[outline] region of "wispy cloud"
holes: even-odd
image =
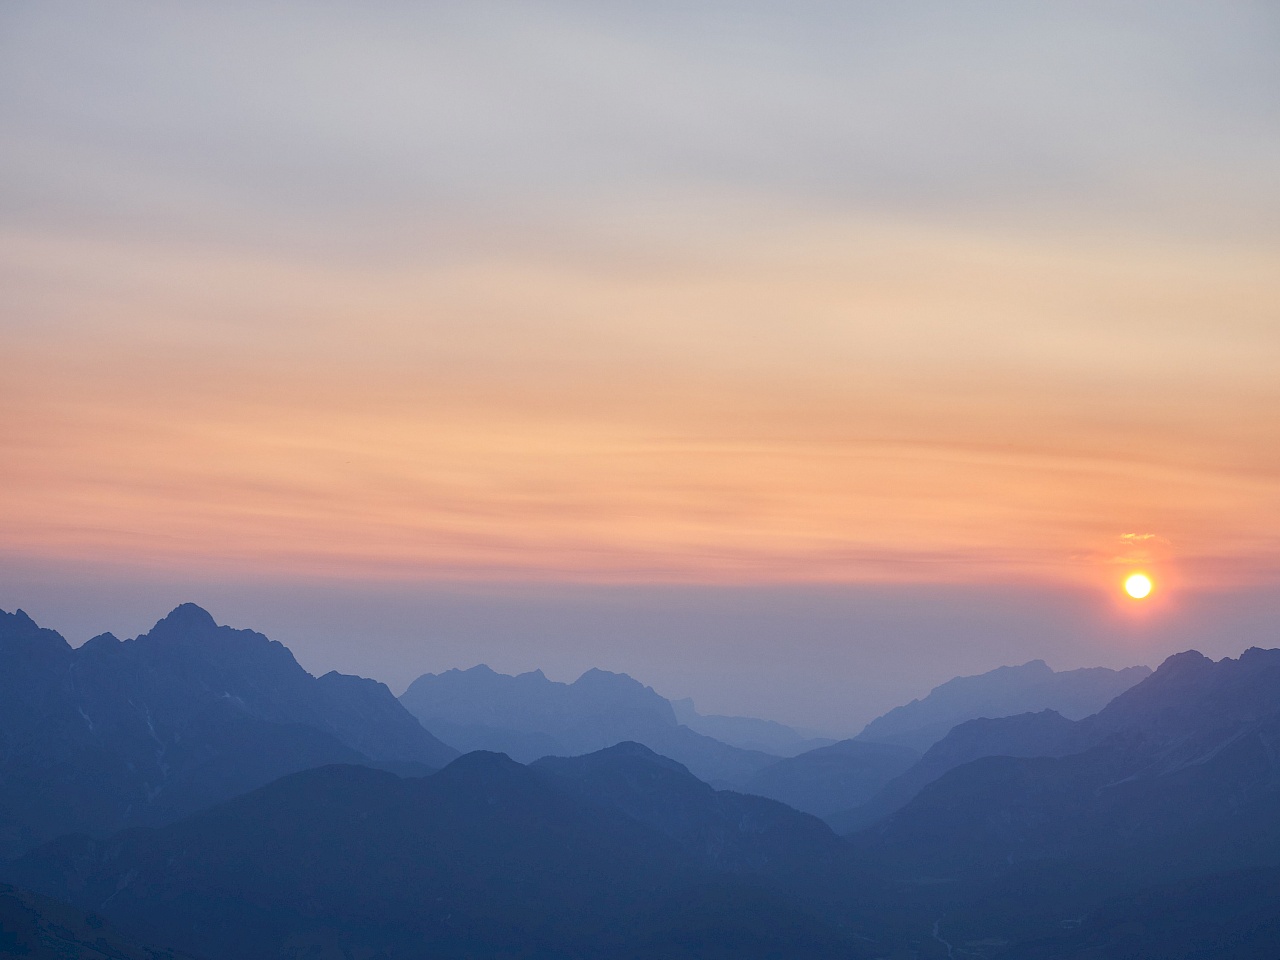
[[[1123,551],[1152,550],[1208,577],[1280,577],[1280,306],[1276,14],[1262,5],[1224,13],[1192,3],[1143,12],[1061,5],[853,7],[482,5],[349,11],[305,5],[173,7],[8,4],[0,22],[0,114],[10,146],[0,159],[0,481],[0,534],[15,554],[383,576],[608,580],[1091,580]]]

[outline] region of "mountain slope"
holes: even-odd
[[[903,773],[920,759],[919,754],[907,747],[854,740],[846,740],[779,761],[743,784],[741,789],[745,792],[775,799],[805,812],[824,817],[869,800],[892,779]]]
[[[1058,744],[1074,742],[1076,751],[1034,757],[992,756],[956,767],[921,790],[913,800],[867,834],[898,852],[914,850],[925,860],[972,866],[1058,857],[1103,861],[1121,866],[1129,857],[1151,869],[1198,868],[1216,862],[1226,869],[1280,862],[1280,650],[1248,650],[1237,660],[1211,661],[1194,652],[1172,656],[1151,676],[1100,713],[1066,728]]]
[[[1004,666],[980,675],[955,678],[933,689],[928,696],[894,709],[869,723],[856,739],[904,745],[923,753],[960,723],[979,718],[997,718],[1050,709],[1069,719],[1079,719],[1096,713],[1117,696],[1152,673],[1145,665],[1117,670],[1093,668],[1056,672],[1039,659],[1019,666]]]
[[[839,833],[849,833],[875,823],[902,808],[926,787],[953,769],[985,757],[997,756],[1020,757],[1044,757],[1059,756],[1085,749],[1098,739],[1052,710],[991,719],[976,719],[958,725],[914,764],[884,784],[862,803],[827,815],[827,819]]]
[[[184,960],[183,956],[170,950],[145,946],[121,934],[93,913],[87,914],[67,904],[0,883],[0,960],[47,958],[62,960]]]
[[[529,769],[497,754],[473,752],[430,777],[404,779],[368,768],[336,766],[297,773],[213,809],[163,828],[131,831],[106,842],[67,837],[28,854],[8,869],[23,885],[98,910],[124,929],[217,960],[266,960],[303,955],[414,957],[731,957],[859,957],[868,953],[851,937],[738,874],[710,868],[686,843],[626,813],[592,787],[565,789],[566,769]],[[823,843],[839,843],[819,822],[779,807],[780,818],[800,818]],[[708,789],[675,770],[685,788]]]
[[[1215,874],[1149,888],[1140,893],[1106,901],[1079,924],[1014,948],[1007,954],[1008,960],[1075,960],[1081,956],[1094,960],[1209,960],[1274,960],[1280,939],[1280,869]]]
[[[469,669],[422,675],[402,694],[401,703],[425,725],[464,750],[489,750],[506,753],[518,761],[529,762],[544,756],[577,756],[628,741],[638,742],[687,766],[697,777],[716,784],[737,784],[777,760],[775,756],[734,747],[679,725],[670,702],[629,676],[592,669],[570,684],[551,681],[539,671],[513,676],[499,674],[482,665]]]
[[[1060,918],[1075,917],[1097,922],[1106,903],[1114,905],[1096,956],[1141,956],[1122,945],[1135,928],[1116,911],[1152,916],[1150,893],[1162,884],[1192,884],[1210,874],[1246,871],[1260,883],[1280,865],[1280,650],[1250,649],[1237,660],[1211,661],[1192,651],[1169,658],[1157,671],[1096,715],[1071,724],[1076,752],[1038,757],[989,756],[957,766],[929,784],[897,812],[851,838],[862,855],[885,864],[906,879],[934,883],[936,914],[951,913],[941,932],[949,940],[1020,939],[1042,943],[1043,952],[1011,955],[1075,957],[1067,945],[1083,941],[1061,935]],[[1258,904],[1264,895],[1251,887],[1240,895]]]
[[[550,776],[559,786],[580,797],[603,802],[679,843],[700,864],[717,870],[750,873],[778,869],[785,864],[814,864],[827,861],[842,850],[838,839],[823,822],[770,799],[727,791],[718,791],[693,776],[685,767],[636,743],[626,742],[592,754],[570,758],[544,757],[531,765],[531,770]]]
[[[144,692],[153,697],[166,697],[172,706],[193,691],[236,699],[252,714],[276,722],[302,723],[330,733],[347,745],[378,761],[417,762],[438,768],[458,755],[456,751],[437,740],[401,708],[386,686],[367,679],[331,673],[317,680],[299,666],[287,647],[253,631],[218,626],[209,614],[193,604],[183,604],[134,641],[117,645],[120,660],[135,667],[130,682],[160,681],[147,684]]]
[[[0,855],[9,855],[70,830],[102,835],[128,825],[165,822],[287,774],[323,764],[377,762],[435,770],[457,754],[425,731],[381,684],[332,674],[317,680],[300,667],[286,648],[256,633],[219,627],[205,611],[188,603],[174,610],[147,634],[125,643],[106,633],[73,650],[58,634],[38,628],[24,613],[0,613]]]

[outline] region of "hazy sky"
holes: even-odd
[[[400,683],[420,670],[469,665],[631,668],[712,706],[831,724],[958,672],[1043,656],[1056,666],[1159,660],[1203,621],[1220,656],[1280,634],[1280,11],[1274,3],[319,3],[45,3],[0,4],[0,607],[26,606],[79,642],[96,628],[138,631],[182,599],[206,603],[221,620],[273,629],[314,670],[333,665]],[[1114,599],[1123,573],[1146,566],[1159,587],[1139,621]]]

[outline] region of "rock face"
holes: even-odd
[[[1080,719],[1098,712],[1110,701],[1151,674],[1149,667],[1136,666],[1118,670],[1094,668],[1057,672],[1038,659],[1019,666],[1001,667],[977,676],[955,678],[935,688],[927,697],[893,709],[870,723],[855,739],[904,745],[923,753],[961,723],[978,718],[995,718],[1052,710],[1071,720]]]
[[[402,694],[401,703],[427,727],[460,749],[500,751],[523,763],[545,756],[578,756],[630,740],[686,765],[695,775],[715,785],[737,785],[779,758],[762,752],[737,748],[679,725],[671,703],[651,689],[628,676],[595,669],[587,671],[572,684],[550,681],[540,670],[515,676],[500,674],[483,665],[469,669],[422,675]]]
[[[139,638],[125,642],[105,633],[74,650],[55,632],[40,629],[22,612],[0,614],[0,855],[10,855],[62,833],[80,831],[101,836],[124,826],[164,822],[245,791],[290,772],[335,762],[400,764],[423,770],[438,769],[458,754],[426,731],[380,683],[332,673],[317,680],[300,667],[287,648],[257,633],[217,625],[206,610],[184,603]]]

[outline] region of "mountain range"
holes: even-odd
[[[843,843],[820,821],[763,798],[718,793],[676,764],[632,743],[587,756],[546,760],[525,767],[502,755],[474,751],[427,778],[405,778],[365,767],[330,766],[293,775],[168,827],[134,830],[106,842],[68,837],[30,852],[8,871],[22,886],[62,897],[81,909],[101,909],[123,928],[200,956],[269,960],[285,956],[480,957],[803,957],[866,956],[853,935],[797,904],[782,891],[789,877],[829,873],[844,854]]]
[[[860,740],[901,745],[923,754],[961,722],[982,718],[997,718],[1050,709],[1069,719],[1080,719],[1098,712],[1114,698],[1152,673],[1147,666],[1133,666],[1119,670],[1098,667],[1056,672],[1040,659],[1017,666],[1003,666],[976,676],[957,677],[934,688],[927,696],[893,709],[869,723],[856,737]]]
[[[82,832],[102,836],[128,826],[166,822],[293,772],[331,763],[375,763],[422,773],[442,767],[459,754],[426,731],[380,682],[334,673],[315,678],[301,668],[286,647],[252,631],[219,627],[204,609],[183,603],[137,639],[122,641],[105,633],[74,649],[56,632],[40,628],[23,612],[0,613],[0,804],[0,855],[10,855],[67,832]]]
[[[376,681],[303,671],[286,648],[254,632],[220,627],[200,608],[184,604],[134,641],[103,635],[76,649],[20,612],[0,615],[0,837],[6,845],[0,885],[0,955],[135,960],[283,960],[303,956],[403,960],[422,957],[597,958],[967,958],[971,960],[1236,960],[1275,957],[1280,929],[1280,650],[1255,649],[1217,663],[1191,650],[1171,657],[1087,716],[1067,716],[1035,700],[1026,712],[966,718],[925,749],[859,737],[783,758],[721,742],[680,723],[673,704],[627,676],[591,670],[573,684],[554,684],[538,673],[507,678],[483,668],[424,677],[418,684],[432,733]],[[1036,666],[993,672],[1025,693],[975,705],[993,681],[952,686],[947,702],[997,714],[1031,689],[1056,689]],[[485,749],[459,753],[432,734],[514,738],[520,758]],[[1134,673],[1102,671],[1069,681],[1076,693],[1129,679]],[[733,791],[670,756],[677,749],[738,781]],[[626,735],[635,729],[666,745],[668,753]]]
[[[970,750],[983,757],[956,766],[920,790],[902,809],[870,828],[865,841],[891,849],[898,862],[953,870],[1058,858],[1096,861],[1122,873],[1133,870],[1167,879],[1179,870],[1226,869],[1280,862],[1280,728],[1280,650],[1250,649],[1237,658],[1215,662],[1192,650],[1169,658],[1147,679],[1119,696],[1099,713],[1075,722],[1050,714],[1025,714],[976,732],[1008,740],[1012,727],[1025,734],[1025,744],[1044,743],[1042,750]]]
[[[966,940],[1008,939],[1011,929],[1027,941],[1045,938],[1049,953],[1015,952],[1011,955],[1079,956],[1164,956],[1150,944],[1167,940],[1167,931],[1129,927],[1114,918],[1139,909],[1152,917],[1151,892],[1175,884],[1188,918],[1200,917],[1194,938],[1222,941],[1225,917],[1212,909],[1216,879],[1240,886],[1249,877],[1273,890],[1280,849],[1280,650],[1251,649],[1217,663],[1192,650],[1169,658],[1155,672],[1094,715],[1075,722],[1027,713],[986,729],[997,739],[1009,739],[1012,727],[1028,727],[1025,743],[1045,734],[1046,750],[1017,757],[973,748],[986,755],[956,766],[924,787],[898,811],[851,836],[856,849],[899,878],[967,892],[953,899],[954,919],[940,924]],[[1062,919],[1090,916],[1090,929],[1064,935]],[[1235,933],[1253,950],[1260,946],[1252,927]],[[1274,956],[1275,940],[1265,953],[1203,953],[1207,956]],[[1279,909],[1273,901],[1268,921],[1273,926]],[[980,740],[982,728],[965,735]]]
[[[743,783],[742,790],[782,801],[796,808],[825,818],[838,817],[848,808],[871,801],[892,781],[913,767],[920,759],[920,755],[909,747],[849,739],[776,762]]]
[[[913,763],[907,765],[894,776],[878,783],[875,790],[846,808],[822,814],[838,832],[848,833],[879,821],[905,806],[927,786],[957,767],[989,756],[1034,757],[1060,756],[1085,747],[1088,743],[1074,722],[1051,710],[1008,717],[974,719],[960,724]],[[873,744],[853,740],[865,747]],[[889,744],[874,744],[886,749]]]
[[[1078,718],[1094,712],[1151,673],[1142,666],[1116,671],[1102,668],[1055,672],[1040,660],[1015,667],[1002,667],[977,676],[957,678],[934,689],[928,696],[892,710],[869,723],[856,738],[813,749],[778,762],[739,784],[744,790],[768,796],[823,817],[843,832],[874,822],[904,805],[925,785],[955,766],[993,752],[1024,756],[1053,748],[1035,720],[1011,726],[999,721],[1024,711],[1049,712],[1038,722],[1041,727],[1063,719],[1055,706]]]
[[[570,684],[550,680],[539,670],[510,677],[482,665],[469,669],[422,675],[412,683],[399,700],[426,727],[463,751],[487,750],[505,753],[518,761],[529,762],[544,756],[572,756],[590,753],[624,741],[636,741],[687,766],[697,776],[716,785],[736,785],[779,759],[762,751],[739,748],[697,732],[679,723],[671,702],[629,676],[597,669],[588,670]]]
[[[813,731],[802,731],[776,721],[750,717],[718,715],[704,715],[698,712],[691,697],[670,701],[678,722],[697,732],[740,748],[762,752],[781,757],[792,757],[805,752],[834,744],[835,740]]]

